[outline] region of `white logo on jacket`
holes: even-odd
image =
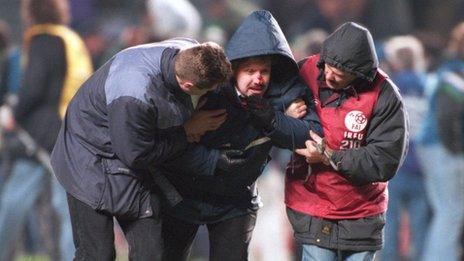
[[[358,132],[363,131],[367,124],[367,118],[364,114],[364,113],[360,111],[354,110],[355,111],[350,111],[345,117],[345,125],[348,130],[352,132]]]

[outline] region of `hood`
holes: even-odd
[[[226,48],[226,55],[231,62],[239,59],[262,55],[274,55],[272,69],[272,81],[280,82],[298,74],[298,67],[291,51],[288,43],[279,25],[270,12],[264,10],[260,10],[252,13],[245,19],[233,35],[230,40]]]
[[[340,69],[354,74],[361,78],[372,82],[376,75],[376,70],[378,67],[378,60],[374,45],[372,36],[367,29],[353,22],[349,22],[342,25],[337,29],[324,41],[318,66],[322,69],[325,63]]]

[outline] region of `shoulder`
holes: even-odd
[[[64,52],[64,43],[62,39],[60,37],[48,34],[40,34],[35,36],[31,39],[29,48],[29,52],[37,52],[47,54],[51,53]]]
[[[400,93],[400,91],[397,85],[391,79],[387,77],[380,85],[379,99],[385,100],[385,102],[390,102],[395,103],[397,102],[402,103],[402,97]]]

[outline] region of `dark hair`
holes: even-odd
[[[211,42],[207,42],[194,47],[183,50],[180,51],[175,60],[175,68],[177,76],[182,79],[191,81],[197,88],[202,89],[210,88],[211,86],[225,82],[231,76],[231,64],[227,59],[223,49],[218,45]]]
[[[70,20],[69,8],[68,4],[68,0],[23,0],[22,5],[22,10],[24,18],[32,25],[37,24],[51,23],[54,24],[68,24]]]

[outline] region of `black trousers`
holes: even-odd
[[[233,218],[223,221],[215,223],[206,224],[208,230],[210,243],[210,261],[225,261],[229,260],[234,261],[248,260],[248,248],[257,217],[257,212]],[[186,222],[167,215],[163,217],[163,226],[162,231],[164,242],[163,260],[168,261],[180,261],[187,260],[190,253],[193,241],[200,225]]]
[[[91,207],[68,194],[68,201],[72,226],[74,243],[76,251],[74,260],[97,260],[102,261],[111,260],[115,260],[116,254],[114,243],[113,217],[93,210]],[[143,261],[144,260],[161,260],[162,250],[161,227],[161,221],[159,218],[151,217],[132,221],[118,220],[118,221],[124,233],[129,246],[129,260]]]

